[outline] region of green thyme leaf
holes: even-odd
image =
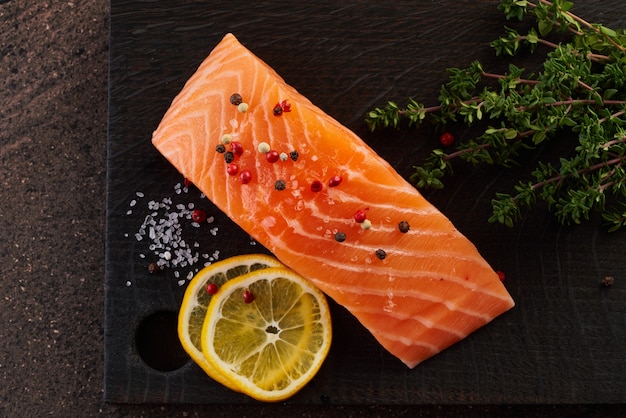
[[[402,126],[420,127],[425,120],[431,120],[439,131],[453,123],[464,123],[480,133],[473,137],[457,138],[456,149],[450,153],[436,148],[415,170],[409,179],[419,188],[443,189],[445,177],[454,174],[453,167],[459,159],[475,165],[527,166],[517,159],[523,155],[528,162],[528,156],[550,142],[559,141],[564,154],[555,162],[542,161],[542,155],[531,156],[535,166],[528,166],[528,175],[511,187],[514,193],[498,192],[492,202],[493,213],[489,221],[511,226],[522,218],[522,210],[543,201],[562,224],[577,224],[588,220],[592,212],[600,212],[609,232],[626,226],[626,29],[617,30],[598,23],[589,23],[573,13],[575,3],[565,0],[501,0],[498,6],[508,20],[532,19],[533,27],[524,35],[505,25],[503,35],[489,44],[498,57],[516,56],[521,50],[545,53],[541,72],[533,74],[511,63],[504,73],[491,73],[478,61],[473,61],[467,68],[447,68],[448,80],[441,86],[436,105],[428,106],[410,97],[403,107],[392,101],[367,113],[366,122],[372,131],[387,128],[398,129]],[[549,39],[558,31],[558,39]],[[409,123],[401,126],[402,119]]]

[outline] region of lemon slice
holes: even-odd
[[[218,289],[229,280],[250,272],[270,267],[278,267],[283,265],[273,257],[262,254],[252,254],[232,257],[212,264],[199,271],[190,282],[185,292],[178,318],[178,334],[181,344],[190,357],[212,378],[222,384],[234,390],[239,390],[212,367],[202,353],[200,340],[203,323],[205,319],[207,308],[212,297],[207,291],[207,285],[212,284],[216,285]]]
[[[260,401],[273,402],[283,400],[298,392],[317,373],[328,353],[331,343],[331,320],[328,304],[323,293],[298,274],[286,268],[268,268],[238,277],[223,285],[218,293],[211,300],[203,327],[201,340],[203,352],[209,363],[226,378],[240,391]]]

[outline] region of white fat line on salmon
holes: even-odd
[[[211,193],[205,195],[210,196],[216,196],[221,185],[219,185],[214,176],[212,178],[212,173],[215,173],[218,168],[217,166],[222,166],[225,164],[223,160],[221,161],[216,158],[211,161],[210,165],[206,167],[206,170],[201,172],[199,179],[191,179],[193,183],[194,180],[199,182],[195,184],[202,184],[206,185],[212,189],[205,191]]]
[[[254,65],[248,66],[242,60],[233,58],[230,60],[224,60],[222,65],[219,65],[220,68],[216,69],[218,73],[224,68],[234,67],[235,68],[252,68],[254,74],[250,75],[246,74],[245,79],[242,71],[226,71],[225,73],[227,76],[232,73],[232,76],[236,79],[237,91],[228,92],[231,94],[238,93],[242,96],[242,102],[247,103],[249,107],[247,112],[237,112],[242,120],[249,119],[248,114],[259,110],[259,103],[254,101],[253,98],[258,97],[263,97],[263,81],[261,81],[261,86],[259,86],[259,66]],[[231,105],[228,99],[221,102],[223,107],[227,108]],[[217,77],[211,82],[218,86],[220,85],[219,77]],[[235,65],[230,63],[236,61]],[[267,74],[266,79],[270,76]]]
[[[297,109],[302,111],[295,113],[299,116],[289,115],[283,118],[286,135],[285,143],[292,145],[289,139],[293,137],[291,126],[300,126],[304,140],[299,142],[306,144],[313,154],[324,161],[335,161],[340,159],[330,144],[319,140],[321,138],[320,129],[314,129],[309,126],[314,125],[305,119],[305,115],[311,118],[311,113],[319,125],[325,126],[328,121],[321,116],[321,110],[310,103],[308,105],[301,103]],[[351,171],[352,167],[349,163],[357,155],[363,160],[371,157],[371,149],[366,146],[355,134],[349,131],[336,120],[330,118],[334,125],[347,137],[358,139],[358,141],[347,142],[353,146],[354,153],[341,159],[347,158],[348,163],[342,164],[328,164],[328,166],[337,166],[338,170],[346,172]],[[397,185],[390,189],[396,194],[398,190]],[[409,184],[406,192],[415,191]],[[315,140],[312,140],[311,135],[315,136]],[[316,145],[318,144],[325,144],[321,147]],[[376,184],[377,188],[381,185]],[[300,147],[294,147],[295,150]]]
[[[431,272],[427,272],[420,275],[413,271],[400,271],[396,270],[393,275],[401,279],[414,279],[419,277],[431,279],[435,276],[470,290],[479,290],[484,294],[501,299],[499,295],[479,289],[473,281],[463,280],[457,276],[447,275]],[[269,239],[268,247],[273,253],[284,246],[282,237],[288,233],[287,229],[276,233],[270,231],[272,223],[266,228],[266,234]],[[288,225],[299,235],[310,240],[320,241],[331,239],[307,233],[297,226],[301,225],[295,219],[285,219]],[[364,260],[369,256],[374,261],[373,255],[377,248],[373,246],[355,245],[345,242],[341,244],[364,252],[360,258]],[[372,262],[365,267],[372,273],[388,277],[389,268],[385,266],[375,266]],[[344,270],[350,270],[359,273],[363,271],[363,264],[356,265],[352,265],[345,263],[334,263],[334,267]],[[463,259],[477,264],[481,267],[485,267],[486,263],[478,258],[467,258],[459,256],[457,253],[449,253],[451,259]],[[402,251],[397,251],[394,255],[405,256],[411,258],[415,258],[415,252],[406,253]],[[322,257],[312,257],[318,260],[320,264],[333,265],[329,260]],[[431,259],[436,253],[427,253],[422,253],[423,258]],[[303,254],[284,248],[281,250],[290,252],[296,256],[302,256]],[[230,205],[230,193],[226,193],[227,205]],[[311,258],[311,254],[307,254],[307,257]]]
[[[465,280],[461,281],[455,276],[429,272],[406,272],[405,276],[395,274],[395,278],[406,279],[418,279],[437,280],[432,278],[435,277],[445,280],[470,291],[474,291],[478,290],[482,294],[500,300],[506,300],[499,295],[492,292],[481,289],[477,289],[475,285]],[[420,292],[401,290],[394,290],[395,296],[401,297],[406,296],[416,297],[426,300],[443,304],[450,310],[463,313],[470,316],[479,318],[483,320],[491,320],[492,318],[487,315],[481,315],[474,311],[470,311],[460,308],[455,304],[438,296],[430,295]],[[306,257],[311,261],[317,261],[320,265],[324,265],[332,267],[340,271],[349,271],[358,274],[364,272],[362,267],[330,262],[329,260],[319,257],[314,257],[309,254],[297,253],[284,246],[279,251],[291,253],[295,257]],[[319,287],[327,290],[332,289],[342,293],[354,293],[354,286],[346,285],[339,285],[318,279],[310,275],[304,275]],[[388,269],[378,269],[368,268],[369,274],[376,275],[382,278],[389,278]],[[374,289],[359,287],[360,290],[367,291],[375,295],[382,296],[386,296],[388,292],[384,292]],[[387,273],[379,273],[378,270],[386,270]],[[280,252],[275,250],[277,254],[280,259]]]
[[[414,248],[410,251],[403,250],[395,247],[389,250],[396,257],[406,257],[412,259],[424,259],[431,260],[438,257],[446,259],[457,260],[461,260],[473,263],[481,267],[487,267],[486,263],[479,256],[471,257],[467,257],[463,253],[455,251],[444,251],[440,250],[432,251],[418,250]],[[296,235],[309,240],[318,241],[331,241],[335,228],[331,229],[329,225],[320,233],[316,234],[308,232],[302,228],[302,224],[295,218],[284,218],[283,219],[291,231],[283,230],[277,233],[270,230],[277,224],[276,222],[262,223],[269,235],[275,235],[279,238],[286,235]],[[379,245],[357,243],[354,241],[346,240],[340,244],[345,248],[362,252],[354,255],[361,256],[358,258],[374,257],[375,251],[381,248]],[[455,282],[464,283],[464,287],[466,287],[476,290],[476,285],[465,280],[452,280]],[[378,268],[386,271],[390,268],[386,265],[382,265]],[[366,265],[370,269],[376,268],[371,262]],[[325,259],[324,262],[328,263]]]
[[[315,132],[316,141],[311,140],[311,133],[314,131],[308,127],[309,123],[305,118],[306,111],[305,113],[301,103],[295,113],[296,114],[283,115],[283,123],[285,124],[285,128],[289,135],[285,139],[285,143],[290,145],[291,149],[298,151],[301,155],[300,163],[303,161],[302,157],[306,158],[304,151],[308,149],[311,154],[308,158],[312,158],[318,150],[314,145],[314,144],[318,143],[321,136],[319,131]],[[291,140],[294,136],[290,125],[295,125],[300,127],[300,131],[299,135],[303,135],[303,138],[295,137],[298,141],[298,145],[294,145]],[[291,121],[293,123],[287,123],[287,121]]]
[[[382,232],[386,234],[398,232],[398,224],[404,220],[418,218],[425,224],[425,218],[431,215],[436,215],[435,212],[428,213],[416,211],[408,213],[395,210],[394,206],[376,207],[366,205],[362,206],[368,209],[368,214],[374,214],[368,217],[372,223],[372,227],[368,230],[367,234],[373,234]],[[332,222],[338,225],[351,225],[355,223],[353,216],[354,214],[344,217],[334,217],[327,214],[321,210],[317,202],[313,200],[303,201],[303,209],[311,209],[310,218],[319,220],[323,224],[319,224],[327,228]],[[451,233],[450,229],[444,230],[438,230],[426,228],[415,228],[415,227],[404,233],[408,236],[425,237],[433,238],[438,237],[449,237]],[[390,212],[399,212],[397,216],[390,215]],[[392,221],[394,226],[385,226],[385,223],[391,223]]]
[[[209,175],[217,162],[213,159],[204,157],[202,158],[191,158],[191,156],[187,156],[187,160],[191,162],[191,168],[187,173],[200,173],[200,178],[203,178]],[[218,143],[218,141],[208,141],[208,143],[197,141],[191,141],[192,147],[191,155],[204,155],[215,151],[215,147]],[[210,133],[206,134],[210,136]]]
[[[458,305],[454,303],[436,296],[427,294],[413,290],[409,291],[405,290],[400,290],[394,289],[394,298],[406,297],[415,298],[442,305],[451,312],[460,313],[471,317],[480,319],[481,321],[488,322],[493,319],[491,316],[474,311],[461,308]],[[354,286],[333,284],[325,282],[322,285],[321,281],[319,284],[320,288],[325,288],[325,291],[332,290],[345,294],[355,294],[354,290]],[[372,295],[384,298],[388,296],[388,292],[384,290],[371,289],[367,288],[359,287],[359,289],[364,291],[358,295],[362,297],[368,295]],[[315,278],[310,280],[315,282]]]
[[[196,72],[199,77],[208,74],[219,74],[222,72],[228,72],[223,68],[241,68],[245,67],[241,63],[240,55],[234,56],[228,56],[228,51],[226,50],[215,51],[210,55],[210,59],[206,59]],[[230,71],[235,74],[240,74],[242,72]],[[201,71],[205,66],[208,66],[207,70]],[[239,86],[242,85],[240,81]],[[192,79],[196,77],[192,77]]]
[[[354,250],[351,257],[357,257],[356,260],[346,260],[348,261],[365,260],[366,265],[370,269],[374,267],[373,263],[367,262],[368,257],[373,261],[377,250],[382,249],[387,251],[389,256],[406,260],[408,265],[413,264],[418,260],[430,261],[433,264],[435,259],[440,259],[439,263],[444,265],[452,261],[466,261],[484,269],[490,267],[478,256],[470,257],[462,251],[437,249],[429,250],[418,249],[413,246],[410,250],[406,250],[396,247],[392,247],[389,249],[384,248],[374,243],[364,243],[357,239],[353,241],[347,238],[345,241],[341,242],[342,250]],[[329,241],[329,244],[335,245],[333,236],[339,229],[327,227],[322,231],[317,234],[308,232],[302,229],[301,225],[296,219],[285,219],[285,221],[292,231],[292,234],[311,240],[320,241]],[[475,290],[476,288],[474,284],[465,284],[467,280],[459,279],[453,281]],[[378,268],[388,270],[389,266],[385,264]],[[282,236],[287,235],[288,231],[285,230],[279,233]],[[364,232],[372,235],[374,232]],[[270,224],[268,226],[275,226],[276,224]],[[398,260],[399,264],[404,260]]]
[[[189,179],[193,182],[199,182],[195,184],[200,184],[204,183],[207,184],[216,183],[204,180],[207,179],[211,179],[211,173],[216,172],[218,164],[223,166],[224,162],[223,159],[217,158],[188,158],[192,161],[195,160],[199,160],[203,163],[200,171],[193,171],[191,170],[187,173],[199,173],[198,179]],[[215,146],[220,142],[214,141],[209,144],[207,148],[207,153],[216,153]]]
[[[198,72],[195,72],[186,83],[185,86],[174,99],[172,106],[177,112],[186,108],[183,106],[173,106],[178,104],[178,102],[192,104],[199,101],[203,101],[207,103],[221,103],[220,98],[209,98],[217,95],[222,96],[224,94],[218,90],[209,90],[202,88],[201,83],[196,80],[204,76]],[[217,83],[221,83],[223,79],[229,80],[233,76],[237,77],[239,75],[234,72],[225,72],[216,79]],[[201,64],[200,68],[206,66],[206,64]],[[200,106],[201,109],[205,107]]]
[[[315,154],[317,150],[315,145],[322,137],[319,131],[313,133],[308,127],[308,122],[305,118],[305,113],[303,108],[303,104],[300,104],[296,110],[295,115],[291,114],[284,116],[285,129],[289,134],[285,141],[292,149],[298,151],[302,157],[306,157],[305,151]],[[293,120],[293,124],[299,127],[304,138],[295,137],[291,128],[292,124],[286,122]],[[316,140],[311,140],[311,134],[315,135]],[[292,138],[296,139],[297,143],[292,142]],[[300,163],[302,163],[303,159],[300,159]]]
[[[433,206],[424,204],[425,208],[417,208],[413,206],[400,206],[396,203],[390,204],[369,201],[365,199],[365,196],[356,196],[345,192],[338,188],[337,188],[332,191],[333,198],[342,202],[343,203],[357,203],[363,207],[376,208],[403,213],[408,212],[415,216],[419,216],[438,215],[440,212]],[[402,190],[390,187],[386,190],[395,196],[399,195]],[[411,193],[406,193],[409,197],[416,198],[415,191],[413,189]],[[386,188],[375,183],[372,183],[372,187],[379,188]],[[367,188],[363,188],[363,190],[367,190]]]
[[[388,341],[393,342],[400,343],[405,346],[410,347],[422,347],[428,349],[433,356],[441,351],[441,349],[434,345],[424,341],[416,340],[386,332],[380,329],[369,330],[375,338],[383,338]]]
[[[300,126],[303,126],[303,116],[298,110],[300,109],[293,109],[296,111],[277,117],[272,115],[275,119],[279,119],[283,124],[286,133],[285,138],[282,139],[281,145],[287,149],[278,150],[288,153],[292,151],[297,148],[293,144],[291,139],[295,137],[292,129],[292,125],[295,125],[294,120],[299,123]],[[308,137],[308,133],[305,129],[306,134]],[[285,100],[289,100],[286,97]]]
[[[232,134],[232,126],[230,122],[234,115],[234,113],[225,111],[219,112],[214,112],[214,110],[217,106],[213,103],[222,103],[225,101],[229,100],[225,92],[218,90],[211,96],[203,97],[203,102],[210,103],[209,107],[201,106],[201,107],[206,109],[204,121],[207,141],[212,145],[217,145],[221,140],[223,134]],[[217,122],[212,121],[217,115],[219,118]]]
[[[254,104],[256,112],[253,118],[249,118],[249,135],[253,145],[252,150],[253,152],[257,151],[258,143],[261,142],[268,142],[272,150],[280,139],[275,131],[274,123],[270,119],[271,110],[269,107],[270,105],[266,98],[268,94],[264,89],[258,96],[253,96],[259,98],[260,102]]]
[[[452,335],[460,339],[464,338],[468,335],[460,331],[439,325],[419,315],[408,315],[393,311],[385,310],[385,315],[399,321],[415,321],[422,325],[426,328],[441,331]],[[355,305],[350,307],[350,311],[354,313],[358,312],[366,314],[373,314],[375,315],[380,314],[380,310],[370,307],[366,309],[362,306],[357,306]]]
[[[410,251],[406,251],[401,249],[393,248],[393,255],[397,257],[405,257],[411,259],[417,259],[421,258],[431,260],[436,257],[455,260],[461,260],[470,262],[482,268],[490,268],[486,262],[478,254],[474,257],[468,257],[460,252],[454,251],[418,251],[414,248]],[[315,234],[305,231],[296,219],[284,218],[285,222],[291,229],[291,235],[296,235],[314,241],[331,240],[334,231],[328,228],[321,234]],[[363,259],[368,256],[372,256],[381,246],[356,243],[346,240],[340,244],[346,248],[362,251],[361,255]],[[473,290],[477,289],[475,284],[466,280],[459,279],[455,276],[452,276],[453,281]],[[287,235],[290,232],[284,229],[277,234],[267,229],[268,235],[280,237]],[[367,266],[371,271],[376,266],[368,263]],[[388,266],[382,264],[379,269],[388,270]],[[277,223],[269,223],[268,226],[273,226]],[[281,238],[276,242],[284,242]],[[320,259],[327,263],[329,262],[324,259]],[[407,272],[408,275],[414,272]],[[343,267],[347,264],[341,264]]]
[[[396,224],[403,220],[410,218],[420,217],[424,218],[430,216],[437,215],[440,213],[435,209],[426,211],[426,210],[411,208],[398,208],[393,205],[376,203],[369,202],[352,196],[348,194],[344,194],[344,196],[351,196],[351,198],[343,200],[342,203],[355,203],[355,207],[366,209],[368,214],[372,214],[373,219],[381,219],[380,213],[384,211],[385,215],[382,220],[387,221],[387,217],[392,218],[388,214],[398,213],[397,217],[398,219]],[[317,218],[322,219],[326,218],[335,220],[342,223],[346,220],[352,220],[353,213],[344,218],[332,218],[320,209],[320,207],[316,199],[311,199],[306,202],[307,207],[313,210],[312,215]]]

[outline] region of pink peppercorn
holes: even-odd
[[[358,223],[363,223],[366,219],[367,217],[365,212],[361,210],[357,210],[354,215],[354,220]]]
[[[240,174],[240,179],[242,183],[243,184],[247,184],[251,181],[252,177],[252,175],[250,171],[248,170],[242,170]]]
[[[210,295],[214,295],[216,294],[218,290],[218,286],[214,283],[208,283],[206,287],[206,292]]]
[[[205,221],[206,219],[206,214],[203,210],[199,209],[194,209],[192,213],[192,221],[197,223],[201,223]]]
[[[274,163],[278,161],[280,156],[278,152],[275,150],[269,150],[265,155],[267,161],[271,163]]]
[[[230,143],[231,151],[237,156],[241,156],[243,153],[243,147],[241,143],[236,141],[234,141]]]
[[[342,177],[337,175],[338,176],[333,176],[329,181],[328,183],[329,187],[335,187],[339,185],[342,181]]]
[[[227,173],[232,176],[234,176],[238,174],[239,170],[238,164],[232,163],[227,166]]]
[[[242,296],[244,302],[248,304],[253,302],[255,298],[253,293],[249,290],[247,289],[243,291]]]
[[[323,189],[323,185],[321,181],[317,180],[315,180],[311,183],[310,187],[311,191],[315,192],[319,192]]]
[[[454,142],[454,135],[449,132],[444,132],[440,137],[440,143],[445,146],[451,146]]]

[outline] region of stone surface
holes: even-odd
[[[0,0],[0,209],[0,369],[0,416],[110,416],[114,417],[275,416],[499,416],[513,413],[517,416],[601,416],[618,413],[618,407],[572,406],[548,407],[459,407],[294,407],[268,406],[110,405],[103,402],[103,306],[105,193],[106,187],[107,79],[109,4],[106,0],[47,1],[39,0]]]

